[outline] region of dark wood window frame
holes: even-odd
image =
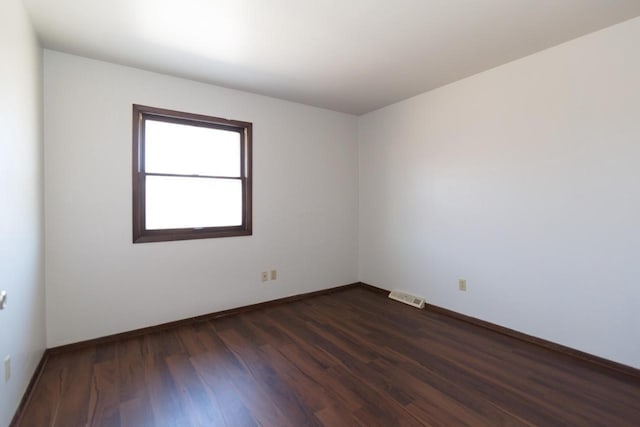
[[[252,235],[252,123],[225,119],[133,104],[133,152],[132,161],[133,207],[133,243],[153,242]],[[145,170],[145,119],[172,123],[238,132],[241,139],[241,148],[240,153],[241,169],[240,178],[242,185],[242,225],[236,226],[164,229],[147,230],[145,223],[145,184],[147,174]],[[204,178],[199,175],[183,175],[187,177]]]

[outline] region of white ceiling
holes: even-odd
[[[267,95],[354,114],[361,114],[608,26],[640,15],[640,0],[75,0],[24,0],[43,45],[48,48]]]

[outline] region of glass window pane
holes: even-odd
[[[145,123],[145,172],[177,174],[240,177],[240,150],[241,146],[240,133],[231,131],[164,122],[147,119]]]
[[[146,176],[146,229],[194,228],[199,227],[234,226],[242,225],[242,185],[240,179],[220,179]]]

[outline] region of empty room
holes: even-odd
[[[355,0],[349,1],[201,0],[1,0],[0,11],[0,427],[149,426],[640,426],[640,0]]]

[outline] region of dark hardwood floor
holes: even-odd
[[[107,344],[50,356],[20,426],[75,426],[94,425],[117,426],[338,426],[532,426],[640,426],[640,381],[434,312],[417,310],[363,289],[350,289],[344,291]]]

